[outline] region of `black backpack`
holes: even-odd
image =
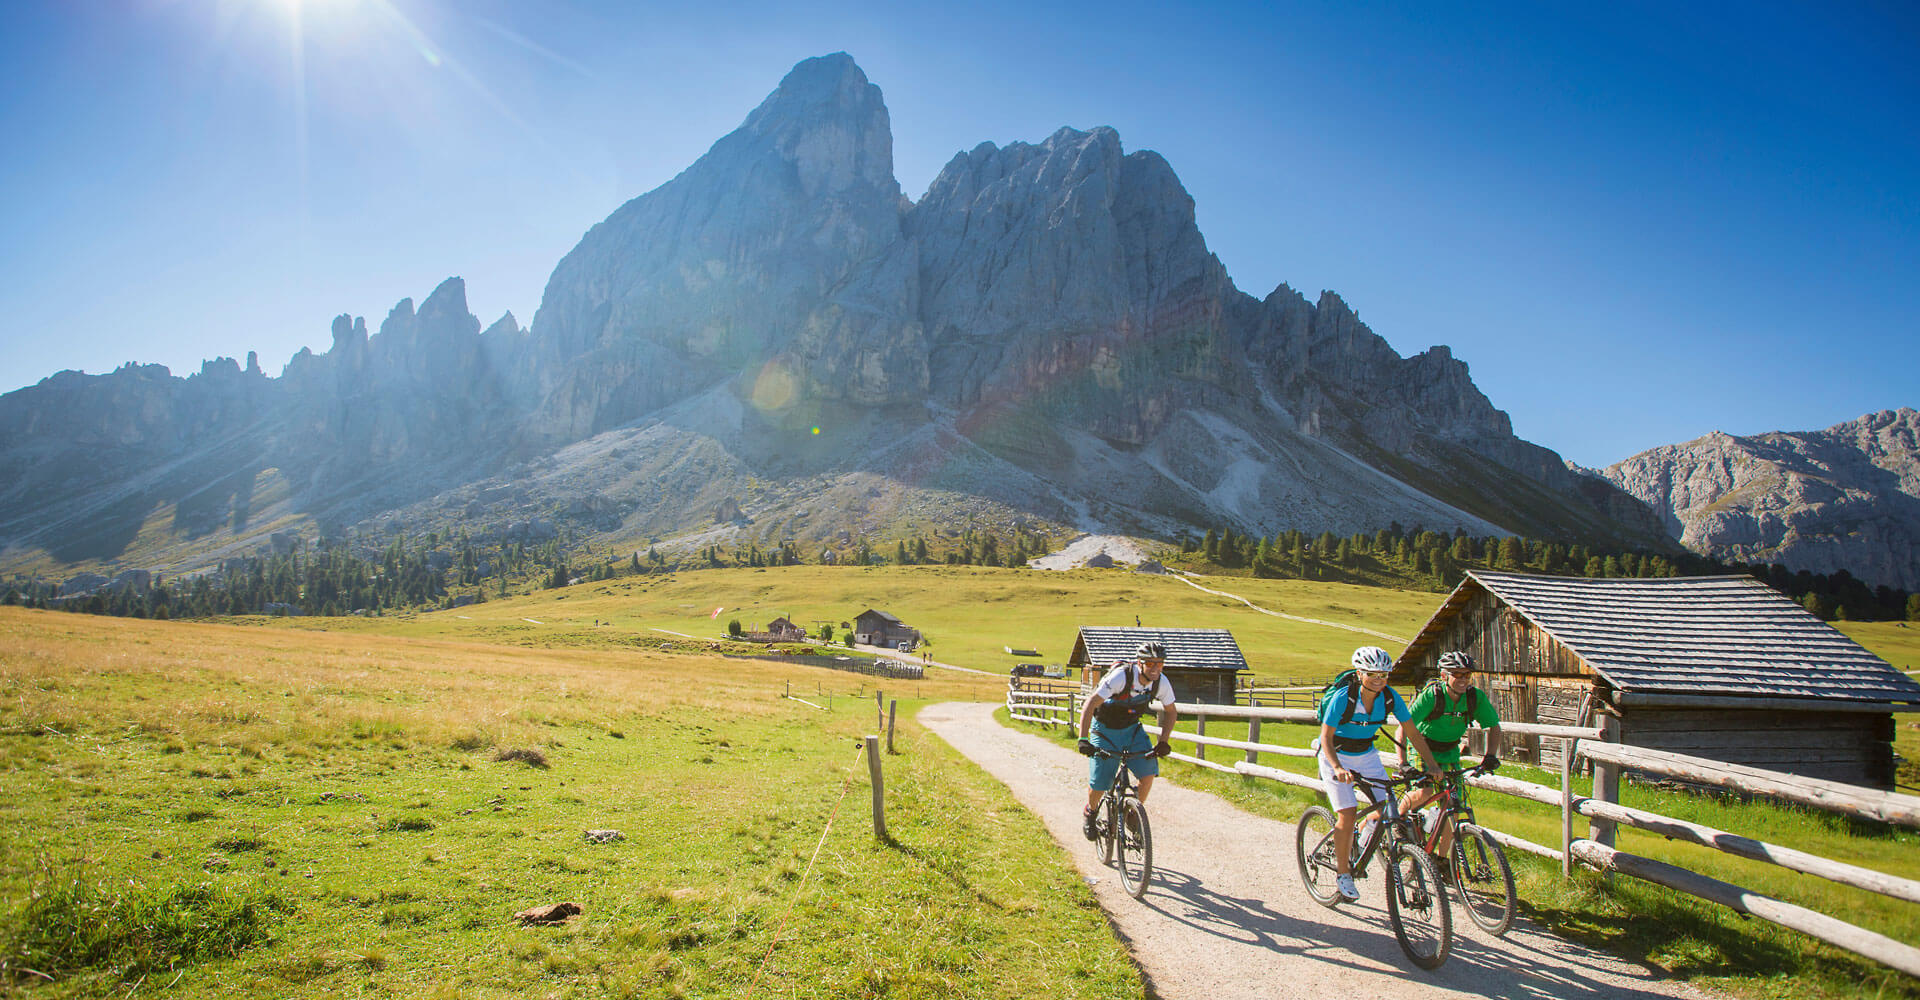
[[[1429,689],[1434,691],[1435,696],[1425,717],[1418,722],[1426,725],[1443,714],[1442,708],[1447,698],[1444,682],[1436,680],[1428,684]],[[1466,721],[1470,726],[1477,713],[1479,705],[1480,689],[1476,686],[1470,688],[1463,700]]]
[[[1347,669],[1339,674],[1323,688],[1321,696],[1323,701],[1344,687],[1348,694],[1348,700],[1342,716],[1337,725],[1347,725],[1351,722],[1360,698],[1360,684],[1357,670]],[[1390,699],[1397,695],[1389,688],[1382,693]],[[1390,700],[1388,717],[1391,718]]]

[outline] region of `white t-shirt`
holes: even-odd
[[[1139,667],[1137,661],[1123,661],[1110,670],[1095,688],[1093,694],[1105,701],[1127,698],[1147,690],[1148,686],[1144,673]],[[1157,679],[1157,685],[1153,698],[1165,704],[1173,704],[1176,700],[1174,691],[1164,672]],[[1129,672],[1132,674],[1132,685],[1127,684]]]

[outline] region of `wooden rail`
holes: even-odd
[[[1920,902],[1920,882],[1620,804],[1617,778],[1624,771],[1664,776],[1748,794],[1766,796],[1841,814],[1910,827],[1920,827],[1920,798],[1618,743],[1617,722],[1604,716],[1597,727],[1576,727],[1514,722],[1502,724],[1503,733],[1567,739],[1558,788],[1493,774],[1472,776],[1467,781],[1476,788],[1556,807],[1562,811],[1561,845],[1558,849],[1490,829],[1486,831],[1504,846],[1558,861],[1565,869],[1574,863],[1659,884],[1810,935],[1912,975],[1920,976],[1920,949],[1855,925],[1669,864],[1619,850],[1612,844],[1616,826],[1626,826],[1910,902]],[[1155,725],[1144,726],[1155,737],[1193,744],[1194,754],[1175,752],[1172,758],[1211,770],[1240,774],[1320,791],[1320,777],[1258,764],[1259,753],[1313,759],[1315,750],[1261,741],[1261,722],[1317,724],[1315,711],[1289,707],[1175,703],[1179,716],[1194,721],[1195,732],[1163,732]],[[1019,694],[1021,708],[1077,718],[1078,697],[1064,694],[1044,695],[1009,691],[1008,708],[1012,715]],[[1208,718],[1246,720],[1249,739],[1239,740],[1204,734]],[[1592,796],[1576,795],[1570,782],[1579,759],[1595,764]],[[1245,759],[1228,764],[1206,759],[1208,748],[1244,751]],[[1588,819],[1588,837],[1575,837],[1573,818]],[[1052,725],[1062,720],[1015,714],[1019,718]]]
[[[1070,693],[1050,693],[1017,688],[1010,686],[1005,700],[1010,718],[1051,726],[1059,725],[1076,726],[1077,695]]]

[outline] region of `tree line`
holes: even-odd
[[[1184,537],[1181,551],[1191,562],[1228,571],[1244,570],[1257,577],[1330,581],[1452,590],[1471,568],[1590,578],[1659,577],[1747,574],[1781,592],[1824,620],[1920,620],[1920,594],[1886,586],[1870,586],[1843,569],[1827,574],[1790,570],[1783,565],[1728,562],[1691,553],[1617,549],[1517,536],[1473,537],[1460,530],[1449,534],[1394,524],[1374,532],[1337,536],[1327,530],[1316,535],[1292,529],[1264,537],[1211,528],[1200,538]]]
[[[377,548],[332,538],[286,552],[229,559],[212,572],[62,597],[59,583],[18,577],[0,585],[0,603],[134,617],[169,618],[253,614],[349,615],[445,608],[531,590],[630,576],[708,568],[788,566],[808,562],[845,565],[970,565],[1018,567],[1050,549],[1050,539],[1037,532],[970,531],[930,541],[924,534],[896,540],[888,554],[859,538],[806,558],[797,543],[713,545],[669,557],[653,545],[620,558],[597,556],[589,549],[571,551],[564,541],[475,540],[465,534],[393,537]],[[1595,578],[1749,574],[1795,600],[1824,620],[1920,620],[1920,594],[1862,582],[1843,569],[1830,574],[1791,571],[1782,565],[1729,563],[1685,552],[1619,550],[1518,536],[1475,537],[1393,525],[1376,531],[1345,536],[1289,530],[1262,537],[1222,528],[1181,539],[1181,553],[1189,568],[1266,577],[1447,590],[1457,585],[1466,570],[1479,568]]]

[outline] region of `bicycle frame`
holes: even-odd
[[[1453,830],[1456,836],[1462,822],[1477,825],[1475,814],[1459,792],[1457,783],[1472,775],[1485,773],[1481,767],[1467,769],[1451,768],[1444,772],[1440,786],[1424,808],[1436,808],[1441,810],[1442,818],[1431,831],[1423,831],[1423,837],[1416,839],[1438,863],[1442,856],[1436,849],[1444,831]]]
[[[1367,865],[1385,843],[1384,839],[1390,828],[1397,829],[1397,835],[1414,843],[1421,843],[1414,831],[1402,828],[1407,818],[1399,812],[1397,799],[1392,790],[1395,785],[1414,785],[1420,778],[1409,777],[1381,780],[1357,776],[1361,779],[1355,782],[1355,789],[1368,797],[1371,805],[1355,813],[1354,830],[1355,841],[1352,851],[1351,872],[1357,877],[1363,877]],[[1365,844],[1360,844],[1358,839],[1364,820],[1376,814],[1381,814]]]
[[[1108,801],[1113,799],[1115,809],[1119,799],[1130,797],[1138,798],[1134,785],[1134,779],[1130,769],[1126,765],[1127,761],[1154,756],[1152,751],[1137,752],[1133,751],[1118,752],[1108,751],[1098,751],[1095,756],[1100,758],[1119,759],[1121,764],[1118,768],[1114,784],[1102,794],[1101,809],[1108,809]]]

